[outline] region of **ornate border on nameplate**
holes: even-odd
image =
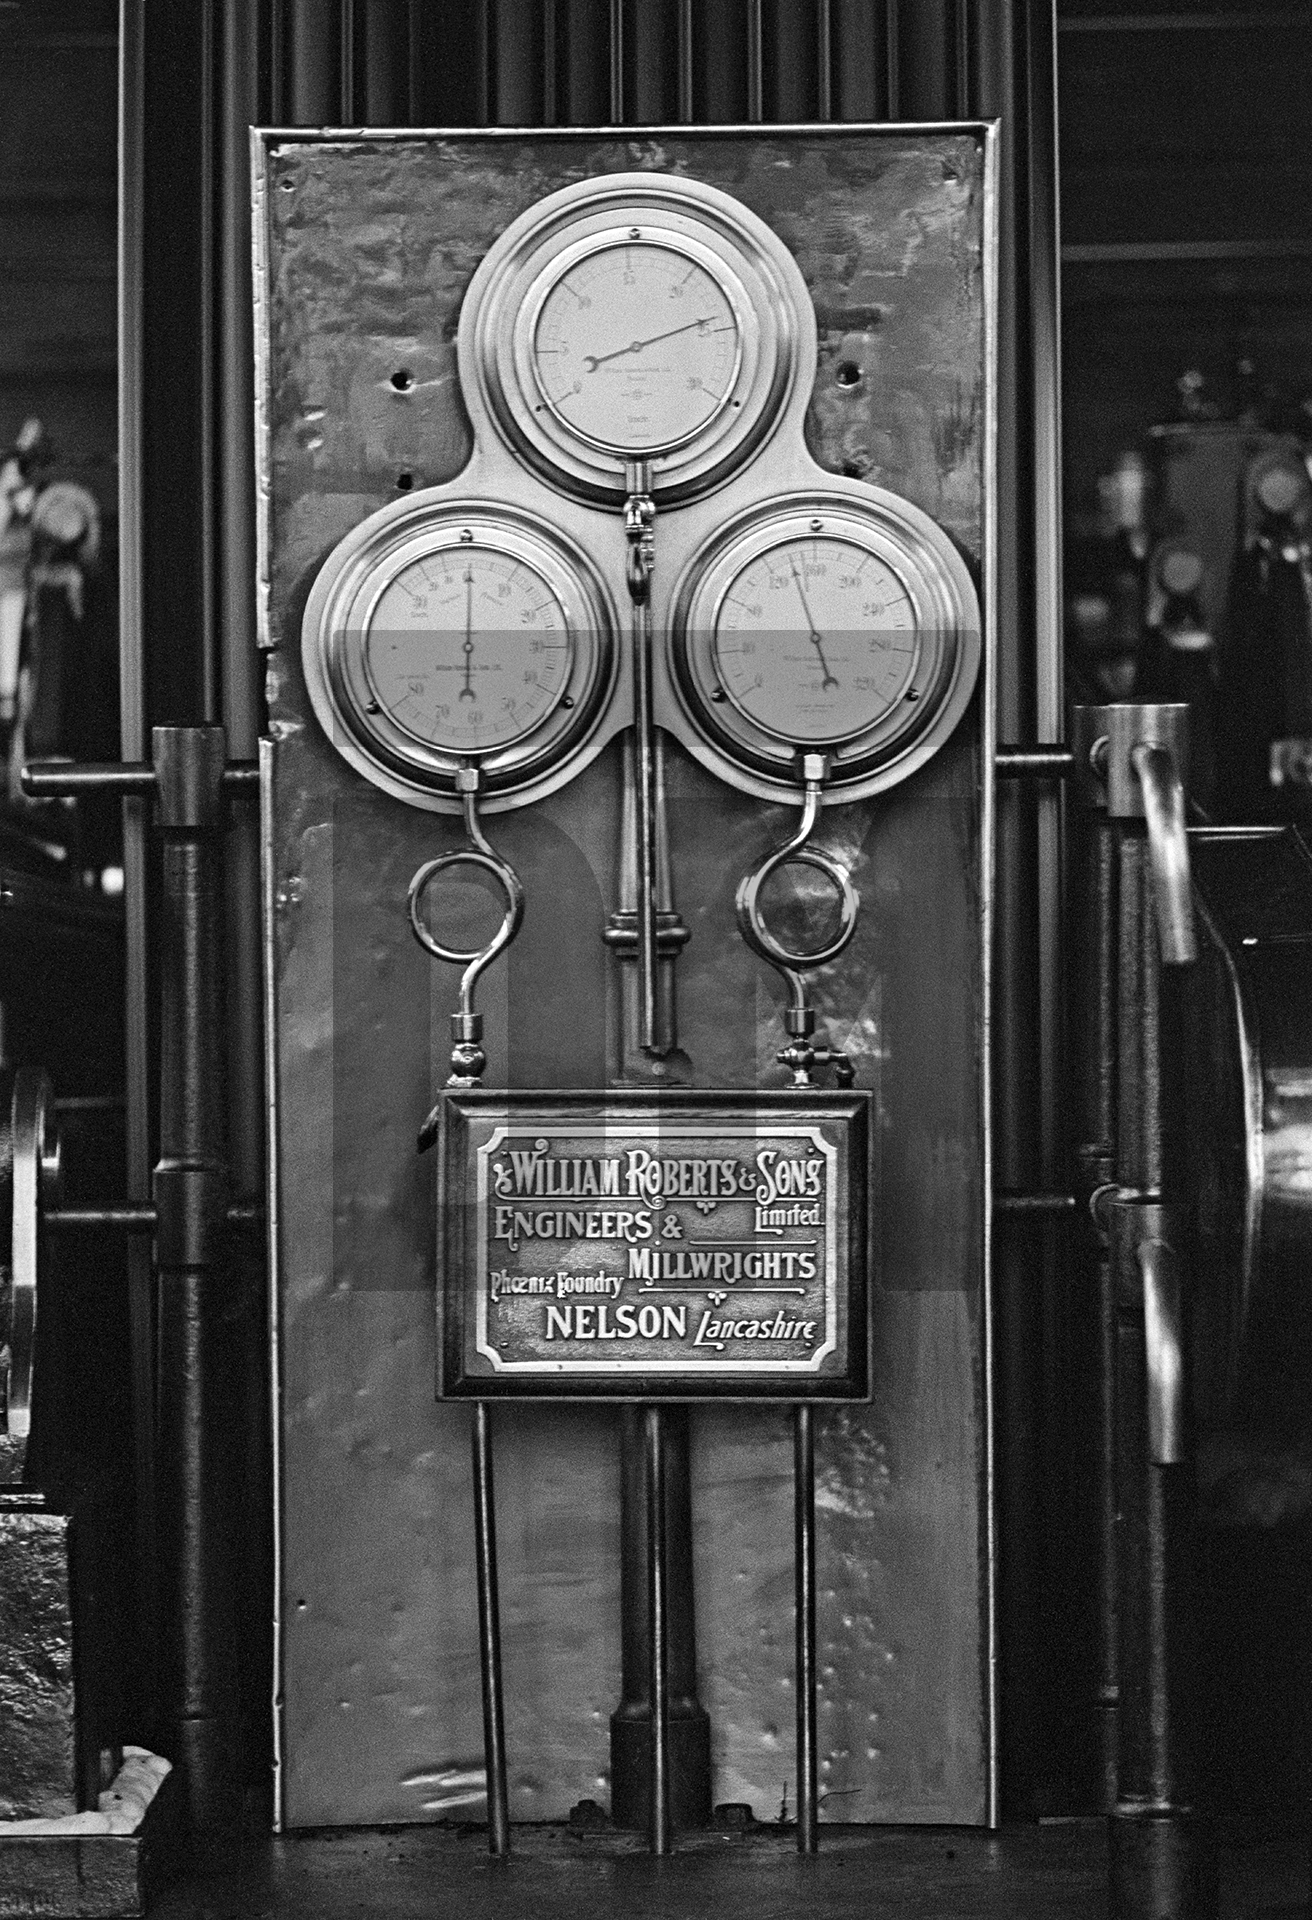
[[[439,1176],[439,1395],[456,1397],[862,1399],[868,1395],[868,1315],[870,1094],[862,1091],[490,1092],[482,1089],[444,1097]]]

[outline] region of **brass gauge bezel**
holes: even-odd
[[[804,377],[809,386],[815,358],[815,321],[807,289],[793,256],[758,216],[723,192],[682,176],[630,172],[582,181],[540,201],[511,225],[479,266],[462,306],[458,348],[461,377],[477,424],[484,418],[497,437],[550,485],[578,498],[614,507],[626,496],[625,458],[632,454],[649,462],[651,492],[667,506],[698,498],[743,468],[776,431]],[[667,443],[633,448],[576,429],[545,399],[535,354],[536,328],[551,293],[581,259],[624,245],[661,248],[682,254],[714,279],[735,318],[738,334],[735,378],[713,413]]]
[[[615,613],[605,586],[584,553],[571,540],[521,511],[485,500],[436,500],[417,495],[373,514],[333,549],[313,584],[302,621],[302,660],[311,703],[331,742],[350,764],[383,791],[429,811],[459,811],[454,778],[461,768],[476,763],[488,804],[522,804],[550,792],[585,764],[614,687],[618,666]],[[463,548],[511,557],[543,583],[562,610],[570,651],[567,672],[546,710],[513,739],[486,750],[460,750],[428,742],[389,715],[376,696],[367,655],[371,616],[387,589],[415,560]]]
[[[822,751],[830,757],[826,788],[848,800],[866,797],[899,783],[925,763],[954,730],[971,698],[981,663],[981,618],[974,583],[957,549],[929,517],[896,496],[871,487],[863,497],[809,490],[782,496],[747,511],[692,557],[674,593],[670,629],[671,676],[681,707],[704,746],[700,754],[718,775],[746,792],[796,801],[799,794],[798,753]],[[734,585],[761,558],[817,538],[854,545],[873,555],[896,577],[913,609],[915,642],[913,663],[891,705],[866,723],[823,739],[801,727],[795,735],[755,717],[726,687],[718,659],[721,616]]]

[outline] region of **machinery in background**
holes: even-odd
[[[1231,422],[1199,416],[1156,427],[1146,436],[1145,451],[1127,450],[1100,484],[1097,529],[1071,535],[1067,555],[1067,654],[1073,697],[1185,703],[1191,709],[1191,799],[1207,816],[1236,823],[1312,821],[1312,482],[1303,434],[1254,426],[1247,415]]]
[[[56,455],[39,419],[27,419],[0,464],[0,756],[4,757],[0,804],[0,864],[113,892],[121,882],[118,826],[112,811],[93,808],[88,815],[72,800],[33,800],[20,790],[19,769],[32,756],[103,760],[117,753],[117,649],[112,586],[104,577],[100,510],[94,495],[75,479],[51,477]]]

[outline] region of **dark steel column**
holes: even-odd
[[[1187,1633],[1192,1613],[1194,1482],[1187,1432],[1187,1246],[1174,1204],[1181,1187],[1177,1092],[1181,1080],[1182,1002],[1194,949],[1181,770],[1187,758],[1187,710],[1179,707],[1121,706],[1088,710],[1104,739],[1096,758],[1106,777],[1108,810],[1116,837],[1118,920],[1116,1191],[1109,1204],[1112,1280],[1115,1292],[1115,1455],[1117,1510],[1119,1690],[1116,1804],[1109,1823],[1109,1910],[1114,1920],[1199,1920],[1211,1910],[1201,1877],[1199,1837],[1192,1800],[1194,1705]]]
[[[243,1793],[238,1588],[244,1565],[235,1515],[234,1395],[240,1388],[227,1260],[228,1179],[221,1012],[223,947],[221,935],[224,733],[218,727],[156,728],[152,733],[161,849],[160,975],[161,989],[160,1156],[154,1175],[159,1336],[157,1437],[161,1608],[160,1682],[167,1754],[180,1769],[185,1816],[192,1831],[232,1828],[241,1818]]]
[[[1076,1102],[1074,1173],[1080,1209],[1071,1354],[1078,1380],[1087,1381],[1068,1429],[1078,1458],[1072,1463],[1072,1475],[1093,1494],[1088,1563],[1078,1552],[1073,1577],[1082,1581],[1090,1561],[1094,1588],[1092,1695],[1097,1796],[1100,1811],[1111,1812],[1116,1800],[1118,1680],[1115,1449],[1116,1306],[1104,1201],[1114,1179],[1116,1126],[1117,924],[1117,866],[1115,834],[1107,815],[1105,788],[1089,761],[1099,730],[1097,711],[1076,708],[1073,719],[1075,817],[1072,822],[1070,876],[1071,1046]]]
[[[711,1813],[710,1733],[708,1716],[696,1696],[696,1664],[687,1408],[668,1406],[649,1410],[661,1423],[664,1472],[664,1511],[669,1817],[674,1829],[706,1825]],[[621,1536],[622,1700],[611,1721],[612,1818],[618,1827],[642,1830],[648,1827],[653,1788],[652,1641],[650,1623],[649,1465],[644,1408],[633,1406],[622,1411],[622,1532]]]

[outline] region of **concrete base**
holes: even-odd
[[[52,1819],[0,1821],[0,1920],[41,1915],[41,1920],[138,1920],[166,1868],[173,1825],[167,1764],[140,1750],[128,1748],[121,1771],[100,1799],[99,1810]]]

